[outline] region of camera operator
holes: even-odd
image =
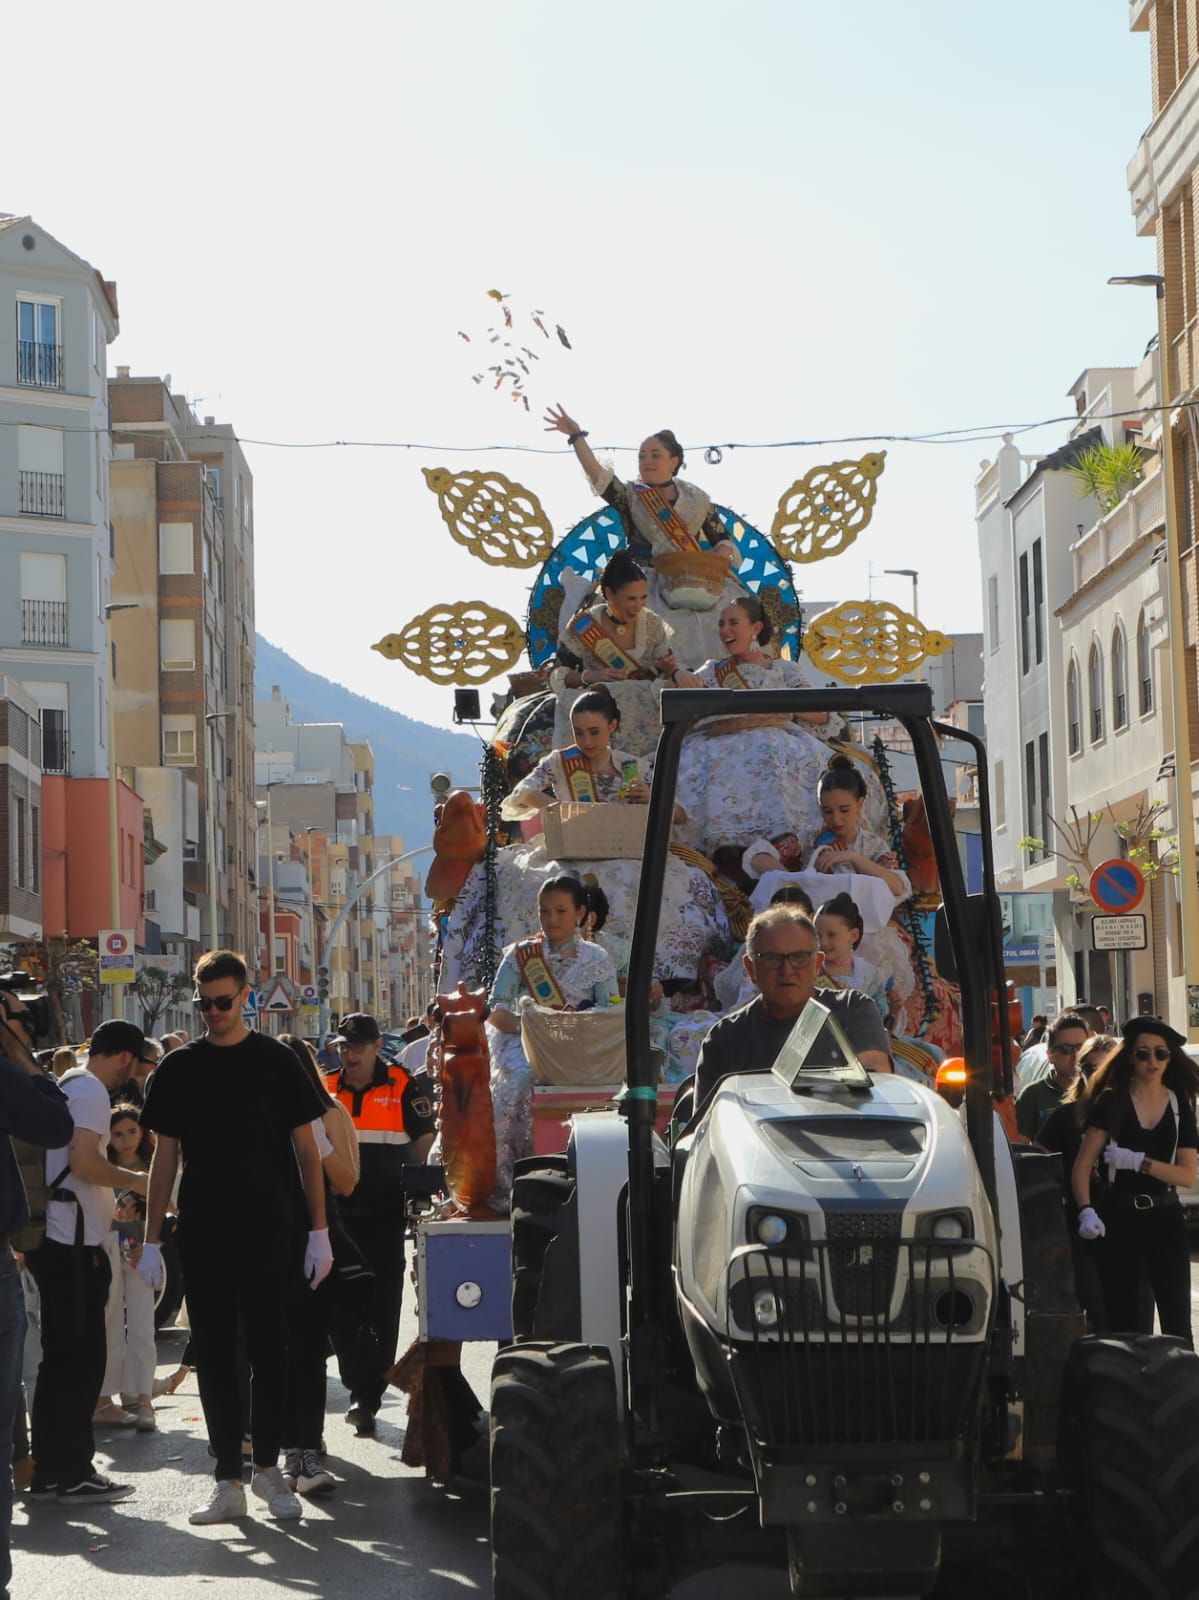
[[[51,1077],[40,1070],[31,1051],[35,1036],[32,1014],[15,986],[0,981],[0,1593],[6,1594],[11,1575],[10,1532],[12,1501],[11,1455],[14,1423],[19,1397],[26,1314],[17,1264],[10,1240],[30,1220],[25,1191],[11,1135],[44,1150],[69,1143],[74,1128],[65,1096]]]

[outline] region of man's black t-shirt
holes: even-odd
[[[1178,1117],[1169,1103],[1154,1128],[1145,1128],[1140,1123],[1130,1096],[1109,1087],[1101,1093],[1086,1111],[1085,1124],[1087,1128],[1102,1128],[1116,1145],[1148,1155],[1153,1160],[1169,1164],[1174,1161],[1176,1149],[1199,1149],[1199,1139],[1194,1108],[1187,1094],[1177,1094]],[[1134,1194],[1162,1195],[1173,1186],[1138,1171],[1119,1170],[1112,1174],[1110,1188],[1122,1198]],[[1098,1164],[1101,1177],[1108,1171],[1101,1155]]]
[[[775,1020],[768,1016],[761,996],[716,1023],[704,1039],[696,1066],[695,1107],[700,1110],[722,1077],[735,1073],[770,1071],[798,1019]],[[872,1000],[858,990],[821,990],[817,999],[830,1010],[854,1051],[877,1050],[889,1055],[889,1047],[879,1010]],[[843,1056],[826,1024],[817,1039],[811,1059],[830,1064],[842,1064]]]
[[[327,1107],[289,1049],[269,1036],[252,1031],[238,1044],[220,1048],[202,1038],[171,1052],[156,1068],[140,1119],[152,1131],[180,1139],[183,1169],[178,1206],[185,1225],[202,1228],[225,1226],[232,1231],[291,1224],[302,1193],[290,1135],[293,1129],[322,1116]]]

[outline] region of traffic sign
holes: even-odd
[[[1100,911],[1113,915],[1122,915],[1134,910],[1142,900],[1145,890],[1145,880],[1141,869],[1132,862],[1121,858],[1114,858],[1104,862],[1092,872],[1089,885],[1091,897]]]
[[[291,1013],[294,1009],[293,1001],[282,979],[277,978],[270,988],[266,992],[262,1009],[271,1013]]]
[[[1147,920],[1145,914],[1134,913],[1118,915],[1094,916],[1091,923],[1092,947],[1095,951],[1130,950],[1141,950],[1147,948]]]
[[[305,985],[301,988],[300,997],[303,1006],[310,1006],[318,1004],[318,992],[316,987],[312,985]]]
[[[132,930],[101,930],[98,935],[99,975],[101,984],[132,984],[136,975],[134,950],[136,937]]]

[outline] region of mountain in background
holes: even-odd
[[[349,740],[368,740],[375,756],[375,829],[378,834],[400,834],[412,848],[430,839],[432,823],[429,776],[436,771],[448,772],[457,784],[478,784],[479,742],[475,736],[439,729],[407,717],[308,670],[276,646],[257,635],[255,699],[269,699],[276,685],[290,705],[294,722],[341,722]]]

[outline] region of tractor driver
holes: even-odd
[[[747,932],[744,967],[759,992],[755,999],[713,1025],[700,1049],[695,1078],[695,1107],[702,1112],[721,1078],[735,1073],[770,1070],[817,985],[823,961],[813,920],[795,904],[771,905],[754,917]],[[831,1012],[865,1068],[872,1072],[892,1072],[888,1041],[877,1006],[865,994],[853,989],[821,989],[819,999]],[[819,1038],[816,1053],[822,1061],[839,1062],[842,1056],[833,1039]]]

